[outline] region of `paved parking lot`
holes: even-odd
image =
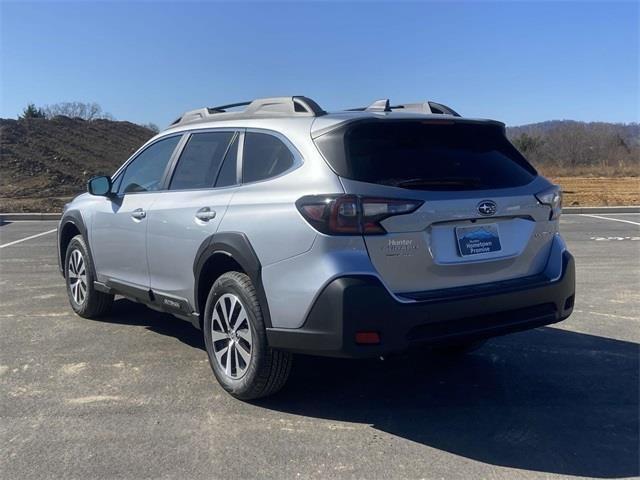
[[[54,229],[55,222],[14,222],[0,227],[0,479],[79,478],[470,478],[548,478],[557,476],[615,478],[638,476],[639,466],[640,215],[606,215],[606,219],[570,214],[562,218],[562,230],[576,258],[578,283],[575,314],[562,324],[495,339],[477,352],[457,360],[434,356],[423,361],[346,361],[298,357],[289,386],[275,397],[250,404],[234,400],[218,386],[210,371],[200,334],[188,324],[121,299],[117,301],[113,314],[99,322],[72,315],[56,265],[54,233],[18,241]]]

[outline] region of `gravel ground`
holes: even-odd
[[[73,316],[56,266],[54,236],[52,232],[0,249],[0,477],[4,479],[75,478],[79,479],[150,478],[486,478],[498,479],[580,477],[617,478],[639,475],[639,433],[640,215],[607,215],[608,219],[565,214],[561,227],[577,262],[577,299],[573,316],[558,325],[494,339],[476,353],[455,360],[433,355],[424,360],[354,361],[298,357],[288,386],[277,396],[254,403],[238,402],[223,392],[211,374],[200,333],[186,323],[121,299],[112,315],[99,322]],[[0,226],[0,246],[56,228],[55,222],[16,222]]]

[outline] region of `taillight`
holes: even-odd
[[[320,232],[330,235],[356,235],[360,234],[373,235],[386,233],[380,222],[389,217],[411,213],[418,209],[423,203],[422,201],[398,199],[363,197],[355,195],[314,195],[300,198],[296,203],[297,208],[310,225]]]
[[[549,217],[549,220],[554,220],[559,218],[561,214],[562,208],[562,189],[558,186],[554,186],[546,190],[535,195],[537,199],[541,204],[549,206],[551,209]]]

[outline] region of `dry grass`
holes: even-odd
[[[550,180],[562,187],[564,194],[563,206],[603,206],[640,205],[640,177],[550,177]]]
[[[604,178],[617,177],[640,177],[640,165],[637,163],[631,164],[613,166],[607,165],[588,165],[573,167],[564,167],[553,165],[536,165],[536,167],[541,174],[547,177],[600,177]]]

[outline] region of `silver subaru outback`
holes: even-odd
[[[558,231],[562,192],[536,171],[506,138],[504,123],[465,118],[443,104],[432,102],[393,105],[382,99],[365,108],[327,113],[308,97],[296,96],[263,99],[188,112],[144,145],[110,177],[92,177],[85,192],[66,206],[58,228],[59,262],[74,312],[89,319],[107,314],[116,294],[189,321],[203,331],[208,357],[217,380],[230,394],[245,400],[273,394],[286,383],[294,353],[342,357],[376,357],[437,345],[459,353],[476,348],[487,338],[558,322],[572,314],[575,288],[574,261]]]

